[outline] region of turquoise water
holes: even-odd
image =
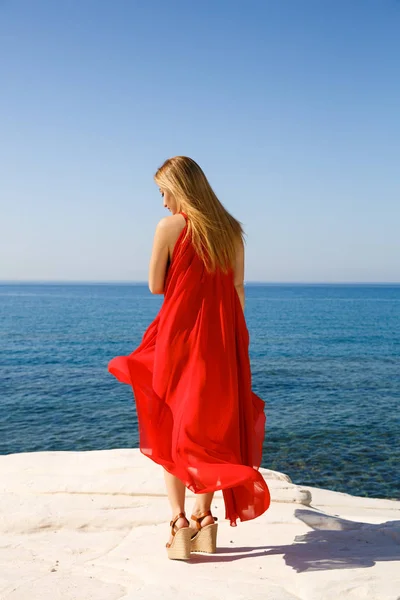
[[[246,317],[251,339],[251,357],[254,391],[266,401],[267,427],[262,466],[287,473],[295,483],[313,485],[354,494],[400,499],[399,465],[400,335],[400,285],[287,285],[246,285]],[[138,446],[137,421],[131,388],[118,382],[107,370],[107,362],[116,355],[130,353],[140,342],[145,329],[160,308],[163,297],[151,295],[145,285],[105,284],[0,284],[0,454],[46,450],[86,450]]]

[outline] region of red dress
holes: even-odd
[[[166,278],[163,304],[158,314],[146,331],[138,348],[129,355],[115,357],[109,362],[108,369],[118,380],[132,386],[137,410],[139,426],[139,443],[141,452],[176,476],[195,494],[223,490],[226,517],[234,527],[238,518],[242,521],[253,519],[266,511],[270,504],[270,494],[267,484],[258,470],[261,460],[265,426],[264,401],[252,392],[248,349],[249,336],[241,304],[233,282],[233,270],[226,274],[219,270],[212,274],[208,273],[186,233],[187,222],[175,245]]]

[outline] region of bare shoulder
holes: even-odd
[[[184,216],[177,213],[177,214],[164,217],[159,221],[157,225],[157,229],[166,233],[171,233],[172,236],[175,232],[180,232],[184,227],[186,222]]]
[[[169,256],[172,256],[173,250],[178,239],[185,226],[186,221],[183,215],[179,214],[168,216],[161,219],[158,224],[156,230],[156,236],[161,240],[164,245],[168,247]]]

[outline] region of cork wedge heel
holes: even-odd
[[[185,513],[179,513],[174,519],[170,521],[171,531],[173,538],[172,543],[166,543],[167,553],[169,559],[186,560],[190,560],[192,528],[188,526],[180,528],[175,527],[179,518],[186,518]]]
[[[217,535],[218,527],[217,518],[213,516],[210,510],[199,516],[192,515],[191,519],[196,522],[196,529],[191,528],[192,533],[191,544],[191,552],[211,553],[216,553]],[[211,516],[214,520],[214,523],[202,527],[201,524],[202,519],[207,516]]]

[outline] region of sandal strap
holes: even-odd
[[[184,512],[182,512],[180,513],[170,521],[171,531],[172,536],[175,536],[175,532],[176,533],[174,529],[176,525],[176,523],[179,519],[180,518],[185,518],[186,520],[186,516]]]
[[[215,521],[219,520],[218,519],[212,515],[211,510],[209,510],[199,515],[201,516],[191,515],[191,519],[196,522],[196,526],[199,531],[201,528],[201,520],[207,516],[211,516],[214,520]]]

